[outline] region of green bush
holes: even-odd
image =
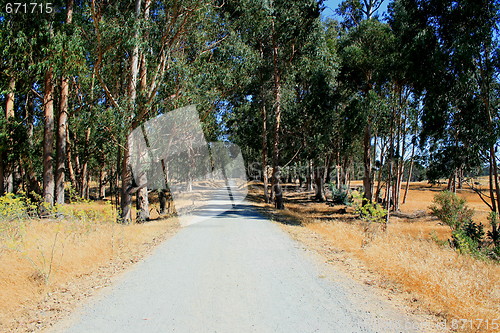
[[[362,194],[354,190],[353,195],[354,203],[355,212],[364,220],[368,222],[382,223],[386,223],[387,210],[380,205],[376,203],[370,202],[365,198],[364,199]]]
[[[491,225],[492,230],[487,233],[488,237],[492,242],[495,247],[500,249],[500,233],[498,221],[498,213],[496,212],[490,212],[488,219]]]
[[[17,219],[28,218],[35,214],[37,206],[22,192],[17,194],[9,193],[5,195],[0,197],[0,220],[9,221]]]
[[[447,191],[443,191],[435,196],[433,205],[429,207],[431,210],[433,215],[437,217],[454,231],[459,229],[463,226],[471,223],[474,211],[466,206],[466,202],[464,199],[460,198],[454,193]]]
[[[483,235],[484,237],[483,225],[471,222],[452,232],[452,245],[456,248],[462,253],[472,254],[477,256],[481,256],[481,242]]]
[[[475,211],[467,207],[465,200],[460,198],[452,192],[445,191],[436,195],[434,199],[434,204],[430,207],[432,214],[438,218],[451,228],[452,232],[452,237],[449,243],[461,253],[470,254],[480,258],[485,258],[489,257],[498,260],[500,251],[493,241],[493,248],[489,247],[487,243],[483,239],[485,235],[484,227],[481,223],[477,224],[471,219]],[[497,223],[497,217],[496,213],[491,213],[489,217],[493,230],[487,234],[491,238],[495,238]]]
[[[329,185],[332,195],[332,203],[335,205],[349,205],[353,202],[349,195],[346,187],[342,186],[341,188],[337,188],[336,184],[330,183]]]

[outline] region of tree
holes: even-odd
[[[498,188],[495,148],[499,137],[497,127],[498,115],[492,106],[498,104],[498,94],[494,93],[499,81],[495,78],[499,71],[495,65],[498,49],[498,41],[495,33],[498,29],[499,1],[485,1],[481,2],[465,1],[458,3],[451,1],[410,1],[402,0],[395,2],[391,9],[391,24],[400,41],[404,57],[409,67],[409,78],[416,93],[423,96],[423,106],[421,144],[430,141],[431,149],[430,178],[443,177],[449,178],[448,186],[452,191],[461,184],[462,174],[484,163],[490,164],[490,208],[495,211],[498,206],[498,195],[494,193]]]
[[[284,208],[280,182],[281,146],[281,138],[283,130],[283,111],[292,105],[294,98],[294,79],[298,64],[308,51],[306,46],[314,39],[320,26],[319,16],[321,3],[307,0],[297,2],[273,1],[266,3],[260,3],[249,1],[234,3],[230,1],[225,9],[229,14],[229,18],[234,22],[237,33],[241,34],[244,43],[251,47],[257,58],[249,54],[255,61],[255,68],[258,74],[255,81],[249,84],[242,95],[250,97],[247,102],[257,107],[261,116],[261,140],[261,154],[264,182],[266,186],[268,150],[271,150],[272,176],[272,181],[271,195],[277,208]],[[267,146],[271,140],[271,149]],[[268,190],[265,188],[265,198]]]
[[[57,122],[56,141],[56,156],[55,179],[55,202],[58,204],[64,204],[65,200],[65,178],[67,151],[66,153],[67,146],[66,144],[68,116],[68,103],[70,79],[65,72],[61,77],[61,87],[60,98]],[[65,24],[68,25],[72,24],[74,0],[67,0],[66,9],[66,15]]]
[[[380,22],[375,19],[363,20],[358,26],[352,28],[342,39],[340,51],[342,58],[341,81],[343,81],[350,92],[350,109],[358,114],[364,125],[362,132],[364,176],[363,178],[364,196],[370,202],[373,198],[373,163],[372,142],[373,132],[378,130],[379,124],[388,124],[383,121],[385,109],[384,104],[384,86],[389,80],[388,70],[391,62],[394,48],[393,36],[388,25]]]

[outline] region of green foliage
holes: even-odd
[[[37,207],[23,192],[16,194],[8,193],[4,196],[0,197],[0,241],[5,243],[8,246],[14,246],[23,237],[26,225],[25,221],[30,219],[35,216]]]
[[[365,198],[364,199],[362,193],[354,191],[352,195],[354,200],[354,204],[355,212],[364,220],[368,222],[379,223],[385,223],[388,211],[380,205],[376,203],[370,202]]]
[[[90,200],[82,198],[79,194],[76,188],[74,187],[71,184],[66,187],[68,191],[69,201],[71,203],[90,203]]]
[[[461,253],[465,254],[469,254],[477,256],[481,256],[479,240],[474,238],[474,235],[471,236],[466,230],[462,229],[458,229],[452,232],[452,243],[455,248]],[[477,226],[472,221],[473,226],[472,229],[476,230]]]
[[[474,211],[466,206],[466,202],[465,199],[460,198],[454,193],[447,191],[443,191],[435,196],[433,201],[434,203],[429,207],[431,210],[433,215],[437,217],[454,231],[459,229],[463,226],[468,225],[472,222],[472,218]]]
[[[483,224],[477,224],[472,219],[474,211],[466,206],[466,201],[460,198],[452,192],[445,191],[436,195],[434,199],[434,204],[430,208],[433,214],[450,227],[452,231],[452,236],[450,243],[453,247],[457,249],[460,253],[472,255],[478,258],[490,258],[498,260],[500,251],[498,246],[494,242],[492,247],[484,240],[485,233]],[[492,225],[492,231],[488,232],[489,237],[495,233],[497,222],[497,214],[493,211],[488,218]]]
[[[330,182],[329,186],[332,193],[332,200],[333,204],[342,205],[350,205],[352,202],[352,197],[350,197],[346,187],[337,188],[336,184]]]
[[[29,218],[33,217],[35,211],[37,207],[23,192],[16,194],[8,193],[0,198],[0,221],[11,221],[17,219]]]
[[[496,212],[490,212],[488,219],[491,225],[491,229],[487,234],[488,238],[492,241],[495,247],[500,249],[500,237],[498,221],[498,213]]]

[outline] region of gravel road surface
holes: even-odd
[[[147,258],[119,277],[113,285],[99,293],[70,317],[54,326],[49,332],[85,333],[209,332],[287,332],[411,332],[407,317],[384,302],[373,297],[370,292],[343,278],[326,276],[327,266],[286,234],[274,223],[262,216],[250,205],[243,203],[225,213],[185,227],[174,236],[162,244]],[[209,210],[218,209],[213,205]]]

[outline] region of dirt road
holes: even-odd
[[[377,299],[362,287],[340,278],[320,261],[285,234],[279,227],[256,212],[252,206],[242,204],[228,212],[185,227],[180,232],[157,248],[152,255],[118,278],[115,284],[95,297],[71,317],[55,326],[50,332],[90,332],[94,333],[121,332],[301,332],[411,332],[412,322],[389,304]]]

